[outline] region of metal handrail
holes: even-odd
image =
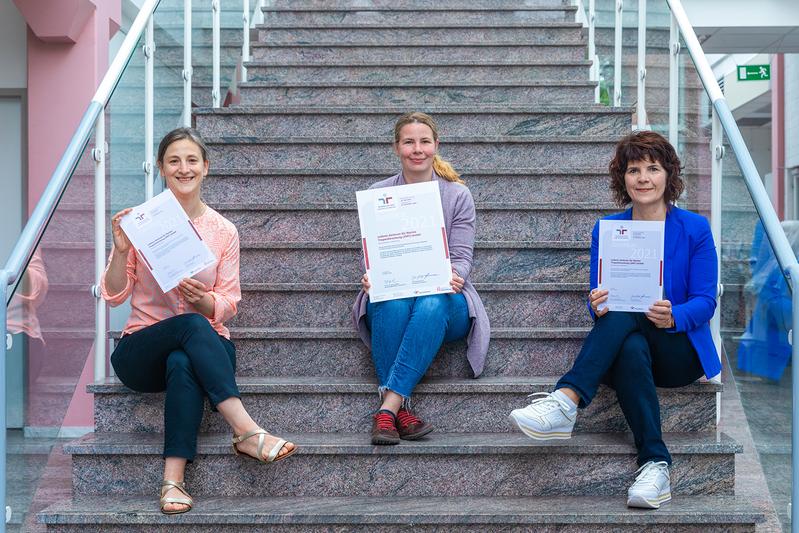
[[[5,345],[7,337],[6,308],[62,197],[91,137],[92,129],[104,116],[104,110],[126,67],[160,0],[145,0],[120,48],[99,85],[71,139],[13,249],[4,267],[0,272],[0,297],[6,303],[0,310],[0,341]],[[6,476],[2,473],[6,472],[6,426],[5,365],[0,363],[0,433],[0,508],[8,512],[6,505]],[[100,136],[94,155],[95,160],[102,161],[105,155],[104,138]],[[0,518],[0,533],[6,533],[6,521]],[[95,210],[104,210],[104,205],[96,205]],[[105,202],[101,199],[95,199],[97,204]],[[95,351],[101,348],[95,341]],[[104,219],[102,229],[104,235]],[[105,329],[102,325],[102,335]]]
[[[741,169],[745,183],[780,267],[792,291],[793,313],[793,332],[799,332],[799,262],[781,226],[780,222],[726,100],[716,79],[680,0],[666,0],[679,28],[703,85],[710,98],[719,120]],[[799,342],[792,342],[792,377],[793,381],[792,396],[793,415],[792,422],[792,502],[799,502],[799,366]],[[791,505],[791,528],[794,533],[799,532],[799,506]]]

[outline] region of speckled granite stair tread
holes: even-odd
[[[510,6],[482,6],[466,3],[456,6],[439,5],[432,3],[425,7],[402,5],[398,3],[397,5],[362,5],[344,6],[340,5],[327,7],[317,6],[265,6],[261,8],[264,13],[291,13],[300,12],[304,13],[313,12],[321,13],[338,12],[418,12],[422,15],[431,12],[446,12],[450,13],[465,12],[528,12],[553,11],[576,12],[578,7],[565,4],[557,5],[527,5],[523,3]]]
[[[532,497],[524,498],[502,497],[396,497],[388,498],[366,497],[342,497],[242,498],[207,497],[197,501],[193,512],[177,517],[163,516],[155,507],[151,497],[130,496],[80,497],[50,506],[41,515],[50,524],[145,524],[175,526],[179,524],[274,525],[295,524],[308,525],[317,523],[347,525],[367,524],[374,525],[401,524],[414,527],[423,524],[453,525],[462,523],[481,524],[596,524],[637,524],[644,525],[689,523],[705,525],[751,523],[762,521],[762,512],[752,507],[748,501],[732,496],[696,496],[682,498],[675,494],[674,500],[656,512],[643,512],[625,507],[623,499],[612,497]],[[561,512],[568,507],[569,513]]]
[[[348,338],[355,339],[359,338],[357,333],[351,328],[242,328],[231,327],[231,333],[234,338],[317,338],[321,337],[330,338]],[[582,337],[588,332],[590,328],[491,328],[491,339],[512,338],[557,338]]]
[[[395,446],[373,446],[368,433],[282,433],[281,437],[299,445],[297,455],[379,455],[383,456],[406,455],[551,455],[561,453],[584,455],[635,455],[635,449],[630,433],[576,433],[571,439],[558,441],[535,441],[520,433],[431,433],[429,437],[415,441],[404,441]],[[160,455],[163,449],[163,435],[159,433],[98,433],[94,432],[63,446],[66,453],[83,456],[102,455]],[[662,434],[671,454],[718,455],[740,453],[743,447],[722,432],[667,433]],[[202,455],[218,455],[235,457],[231,451],[229,433],[200,433],[198,440],[198,453]]]
[[[250,45],[252,49],[281,49],[288,48],[307,49],[320,48],[341,49],[362,48],[368,50],[400,47],[425,49],[446,48],[484,48],[507,47],[530,47],[546,49],[556,47],[573,47],[584,48],[585,43],[580,40],[576,41],[544,43],[536,41],[513,40],[501,41],[462,41],[455,43],[421,43],[417,40],[408,40],[406,41],[396,41],[372,43],[355,43],[335,41],[299,42],[281,41],[270,41],[254,42]]]
[[[456,104],[446,105],[425,105],[424,110],[429,113],[442,114],[504,114],[527,113],[553,114],[560,113],[591,113],[628,116],[633,112],[632,108],[622,107],[615,108],[597,104],[573,105],[559,104],[547,105],[518,103],[505,105],[489,104],[461,105]],[[244,104],[233,107],[213,108],[205,107],[192,109],[194,115],[228,115],[270,113],[281,114],[350,114],[356,117],[361,115],[394,113],[399,115],[407,111],[407,106],[398,105],[350,106],[279,105]],[[650,108],[650,112],[655,111],[669,111],[665,108]],[[359,169],[364,171],[372,169]]]
[[[363,29],[438,29],[453,30],[519,28],[532,30],[557,28],[578,29],[582,28],[581,24],[568,21],[540,20],[496,22],[485,21],[475,22],[466,22],[450,21],[439,24],[434,24],[422,19],[412,25],[408,24],[396,24],[381,22],[372,22],[354,23],[350,22],[336,23],[289,23],[277,21],[270,22],[268,26],[258,28],[258,31],[265,32],[272,30],[287,30],[310,29],[315,30],[338,29],[356,30]]]
[[[374,393],[377,383],[375,379],[369,378],[326,376],[289,376],[285,377],[238,377],[237,382],[241,394],[321,393],[325,394],[348,393]],[[509,376],[493,377],[489,376],[476,379],[452,378],[424,378],[414,391],[419,394],[448,394],[461,392],[472,393],[517,393],[522,396],[534,389],[550,389],[558,382],[558,377],[550,376]],[[133,392],[115,378],[109,378],[104,381],[87,385],[88,392],[102,394],[129,394]],[[675,392],[690,394],[714,394],[722,390],[722,385],[710,382],[696,382]],[[674,390],[663,390],[667,393],[675,393]]]
[[[323,338],[346,339],[359,339],[358,334],[351,328],[288,328],[242,327],[231,326],[230,330],[232,339],[264,339],[307,338],[314,339]],[[539,338],[583,338],[591,328],[491,328],[491,339],[516,338],[524,339]],[[108,332],[112,338],[117,339],[121,338],[121,331],[117,330]],[[93,330],[85,330],[87,338],[93,338]]]
[[[424,80],[393,79],[391,80],[333,80],[329,81],[281,80],[252,80],[240,85],[240,89],[256,89],[260,87],[289,87],[312,88],[345,87],[428,87],[442,90],[451,87],[585,87],[595,87],[598,82],[586,81],[571,81],[538,79],[521,81],[497,80],[486,81],[478,80],[454,80],[443,82],[428,81]],[[586,105],[594,105],[593,102],[586,101]]]
[[[537,6],[560,7],[564,5],[570,6],[569,1],[559,0],[473,0],[467,2],[463,0],[437,0],[436,5],[440,7],[459,8],[466,6],[479,6],[487,8],[500,7],[508,8]],[[359,7],[364,8],[364,0],[272,0],[271,6],[287,8],[303,7],[310,8]],[[430,1],[420,0],[404,0],[400,3],[395,0],[368,0],[367,7],[394,7],[400,5],[422,9],[430,5]]]
[[[521,61],[517,60],[486,60],[482,61],[478,59],[464,60],[452,60],[432,62],[423,59],[419,61],[391,60],[353,61],[338,62],[333,60],[325,61],[250,61],[245,64],[248,68],[271,67],[329,67],[333,68],[382,67],[411,67],[416,68],[435,67],[472,66],[516,66],[527,67],[544,66],[567,67],[575,66],[584,67],[590,67],[592,62],[588,60],[568,60],[570,61],[545,59]]]

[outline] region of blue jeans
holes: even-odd
[[[561,378],[555,388],[571,388],[580,398],[580,407],[586,407],[592,400],[601,382],[615,389],[621,409],[633,434],[638,456],[639,467],[649,461],[665,461],[671,465],[671,457],[662,439],[660,409],[656,387],[674,388],[689,385],[705,374],[696,352],[686,333],[671,333],[656,327],[643,313],[609,312],[596,321],[570,371]]]
[[[449,342],[466,337],[471,326],[467,303],[463,294],[440,294],[386,301],[376,303],[368,302],[367,307],[366,323],[371,332],[372,354],[381,392],[387,389],[397,393],[407,399],[429,367],[443,342]]]

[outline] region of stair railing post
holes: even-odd
[[[192,76],[191,52],[192,42],[192,4],[191,0],[184,0],[184,58],[182,75],[184,88],[182,121],[184,126],[191,127]]]
[[[590,80],[597,83],[594,96],[595,103],[600,103],[600,92],[599,79],[600,67],[597,55],[596,54],[595,33],[596,25],[596,8],[595,4],[596,0],[589,0],[588,29],[588,56],[592,63],[590,71]]]
[[[212,108],[220,108],[221,93],[220,84],[220,25],[221,9],[220,0],[211,0],[212,26]]]
[[[106,305],[100,291],[101,279],[105,269],[106,255],[106,235],[105,204],[106,200],[105,175],[106,144],[105,137],[105,110],[103,109],[96,120],[95,125],[95,147],[92,151],[95,169],[94,182],[95,201],[94,210],[94,220],[95,230],[94,234],[95,256],[95,283],[92,290],[95,301],[94,372],[94,381],[102,381],[106,376]]]
[[[5,511],[5,515],[0,522],[0,533],[6,533],[6,522],[10,519],[11,509],[7,504],[6,491],[7,480],[6,475],[6,454],[7,450],[6,429],[6,375],[5,365],[6,353],[10,348],[10,337],[7,330],[7,313],[8,289],[10,278],[9,271],[0,269],[0,296],[2,296],[2,305],[0,305],[0,331],[3,349],[3,362],[0,366],[0,430],[0,476],[0,504]]]
[[[638,131],[647,129],[647,120],[645,103],[646,87],[645,89],[646,69],[646,44],[647,24],[646,20],[647,6],[647,0],[638,0],[638,32],[637,55],[637,75],[636,79],[637,91],[637,127]]]
[[[669,142],[676,148],[678,147],[679,137],[679,55],[680,51],[679,34],[679,30],[675,16],[671,13],[669,49],[669,136]]]
[[[147,201],[153,197],[153,153],[154,131],[154,59],[155,45],[154,38],[153,17],[151,14],[147,24],[145,42],[143,49],[145,61],[145,124],[144,132],[145,140],[145,157],[142,168],[143,168],[145,183],[145,197]]]
[[[719,301],[710,323],[712,337],[720,358],[721,356],[721,342],[720,327],[721,321],[720,317],[721,311],[720,299],[723,294],[723,284],[721,284],[721,270],[722,242],[721,235],[722,201],[723,159],[725,152],[723,141],[723,130],[717,113],[714,107],[712,114],[711,139],[711,152],[712,156],[711,169],[711,208],[710,219],[711,231],[716,247],[719,259],[717,263],[717,277],[718,281],[717,297]]]
[[[617,107],[621,106],[622,90],[622,48],[623,10],[623,0],[616,0],[615,18],[614,47],[614,83],[613,106]]]
[[[250,61],[250,7],[249,0],[243,0],[243,30],[242,53],[241,78],[241,82],[247,82],[247,70],[245,63]]]
[[[792,479],[790,508],[791,522],[791,531],[795,533],[799,532],[799,505],[792,505],[799,502],[799,431],[799,385],[799,364],[793,363],[791,371],[792,377],[792,416],[791,439]],[[792,331],[790,337],[792,345],[792,361],[799,361],[799,341],[796,337],[799,330],[799,265],[790,265],[788,269],[792,290]]]

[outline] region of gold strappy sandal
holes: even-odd
[[[193,508],[193,500],[185,487],[185,482],[181,482],[168,480],[163,480],[161,487],[160,509],[162,513],[170,515],[173,514],[181,514],[187,512]],[[175,488],[187,497],[185,498],[165,497],[164,494],[173,488]],[[181,504],[187,506],[176,510],[165,510],[165,504]]]
[[[284,439],[279,439],[270,451],[266,459],[263,458],[263,450],[266,436],[271,434],[264,430],[259,428],[238,436],[234,435],[232,441],[232,446],[233,450],[236,455],[246,455],[265,463],[275,462],[286,458],[294,454],[299,447],[295,444],[293,449],[278,458],[278,454],[288,441]],[[243,454],[237,449],[236,445],[258,434],[257,456],[253,457],[248,454]]]

